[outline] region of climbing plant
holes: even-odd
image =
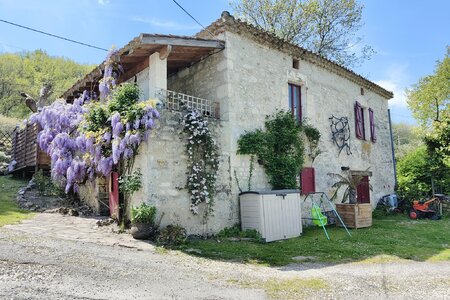
[[[319,147],[319,143],[321,135],[319,130],[310,124],[305,122],[303,122],[301,126],[303,131],[303,133],[306,139],[308,148],[308,152],[307,154],[311,161],[312,165],[319,154],[323,153]]]
[[[301,169],[304,161],[304,149],[303,142],[301,137],[302,127],[295,119],[290,112],[286,112],[281,110],[272,115],[267,117],[265,123],[265,130],[258,129],[251,132],[247,132],[238,139],[238,154],[255,155],[263,166],[273,189],[297,188],[296,177]]]
[[[149,132],[154,126],[154,119],[159,118],[159,112],[155,108],[155,100],[150,100],[139,102],[140,89],[137,85],[129,83],[116,85],[118,73],[112,70],[116,63],[112,60],[115,55],[110,53],[107,58],[105,68],[106,79],[101,82],[106,82],[100,90],[102,102],[85,92],[71,104],[60,101],[57,101],[31,117],[30,122],[39,124],[43,130],[38,134],[38,145],[51,157],[51,173],[54,180],[64,185],[66,193],[72,189],[76,192],[80,183],[93,179],[95,175],[108,176],[113,170],[117,170],[121,175],[131,174],[134,158],[137,154],[140,143],[148,138]]]
[[[210,130],[208,126],[208,121],[198,112],[192,108],[186,107],[183,119],[184,131],[187,135],[186,151],[188,156],[188,169],[187,188],[190,194],[190,200],[191,202],[190,209],[193,214],[199,214],[199,205],[203,203],[206,205],[203,216],[206,223],[208,217],[213,211],[215,188],[215,184],[217,177],[217,173],[219,165],[217,144],[213,138]]]

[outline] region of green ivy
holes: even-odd
[[[301,138],[302,128],[290,112],[278,111],[274,115],[266,117],[265,126],[265,131],[258,129],[254,131],[246,133],[239,138],[237,154],[255,155],[263,166],[271,184],[274,189],[285,189],[298,188],[296,178],[303,165],[304,160],[303,156],[304,150],[303,142]]]

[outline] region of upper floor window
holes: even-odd
[[[288,85],[289,91],[289,108],[292,113],[298,121],[300,121],[302,117],[301,100],[301,87],[297,85],[291,84]]]
[[[361,105],[357,100],[355,103],[355,133],[357,138],[359,139],[366,140],[366,117],[368,114],[368,118],[370,133],[370,139],[372,142],[376,142],[376,135],[375,126],[374,111],[370,108],[366,109],[363,107]]]
[[[355,130],[356,138],[365,140],[366,139],[365,134],[365,130],[364,113],[364,109],[357,100],[354,107],[355,111]]]

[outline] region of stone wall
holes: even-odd
[[[249,37],[226,32],[226,40],[231,89],[229,97],[230,119],[232,139],[231,144],[231,167],[240,174],[248,173],[246,162],[248,158],[235,155],[238,137],[247,130],[263,127],[265,115],[273,113],[277,108],[288,109],[288,82],[302,86],[302,100],[303,116],[322,133],[322,137],[319,146],[323,153],[317,157],[313,166],[316,172],[316,190],[332,194],[331,186],[334,182],[327,173],[340,173],[342,167],[363,171],[369,168],[373,175],[370,179],[373,189],[371,193],[371,202],[374,207],[380,197],[394,191],[394,177],[391,153],[387,110],[388,100],[366,89],[362,97],[360,86],[336,74],[300,59],[299,69],[294,69],[292,65],[293,57],[269,47],[255,43]],[[377,140],[374,144],[368,139],[364,141],[356,139],[355,134],[354,104],[356,100],[363,106],[374,110]],[[332,143],[329,117],[333,116],[348,117],[351,137],[350,142],[352,156],[343,152],[339,155],[338,147]],[[256,170],[255,185],[258,188],[263,180],[262,169]],[[370,137],[367,108],[366,110],[366,137]],[[311,166],[309,161],[304,166]]]

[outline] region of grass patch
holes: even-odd
[[[24,219],[32,217],[35,214],[28,211],[20,209],[15,201],[16,194],[19,188],[27,184],[25,180],[14,178],[10,176],[0,176],[0,227],[1,227],[7,224],[12,224],[17,223]]]
[[[296,256],[314,256],[317,262],[347,262],[364,260],[373,257],[379,256],[381,262],[396,260],[391,257],[419,261],[450,261],[450,217],[435,221],[429,220],[411,220],[403,215],[395,215],[373,220],[373,227],[351,230],[352,237],[348,237],[344,229],[331,226],[327,228],[332,240],[327,240],[322,229],[317,227],[304,228],[304,232],[301,237],[292,239],[268,243],[258,243],[250,241],[230,241],[226,239],[193,240],[177,249],[184,250],[190,248],[199,249],[199,253],[190,253],[194,255],[219,260],[253,263],[275,266],[287,265],[294,262],[292,258]]]
[[[227,281],[245,288],[255,288],[264,290],[271,299],[302,299],[306,298],[312,294],[321,291],[326,291],[330,289],[329,284],[325,280],[316,278],[300,279],[302,278],[295,278],[291,279],[272,279],[265,281]]]

